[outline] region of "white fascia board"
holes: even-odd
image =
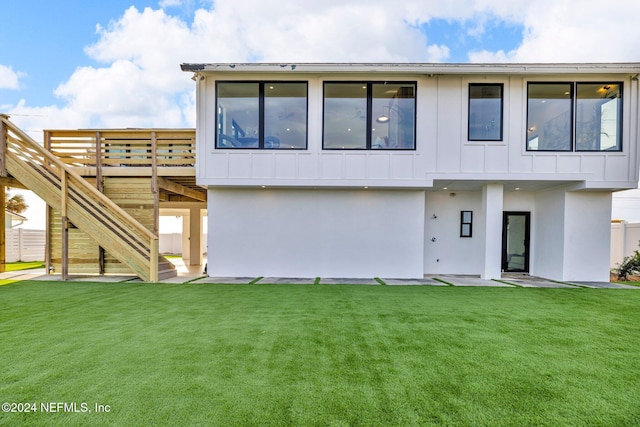
[[[289,73],[386,73],[440,75],[447,74],[451,75],[496,74],[628,74],[634,75],[640,73],[640,63],[512,63],[487,63],[481,64],[459,63],[401,63],[397,64],[385,63],[374,64],[352,63],[303,63],[299,64],[287,63],[276,64],[270,63],[185,63],[181,65],[182,71],[200,73],[216,72]]]

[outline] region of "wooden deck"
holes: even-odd
[[[90,130],[44,130],[44,146],[61,161],[83,177],[95,177],[99,183],[103,177],[149,177],[158,186],[159,200],[163,202],[175,202],[206,201],[206,189],[197,185],[195,181],[195,129],[111,129],[105,130],[94,129]]]

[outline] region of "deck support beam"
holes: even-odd
[[[63,282],[64,281],[68,280],[68,229],[67,206],[68,186],[67,177],[67,173],[63,171],[61,174],[61,222],[62,256],[61,265],[62,271],[61,273]]]
[[[0,209],[2,217],[0,221],[0,273],[6,271],[6,237],[5,233],[6,221],[5,211],[6,205],[5,185],[0,180]],[[7,177],[7,172],[5,163],[5,159],[7,136],[7,130],[4,121],[0,120],[0,177],[5,178]],[[2,115],[2,119],[9,117],[5,115]]]
[[[206,195],[198,191],[176,183],[168,180],[162,177],[158,177],[157,181],[160,188],[169,192],[177,194],[191,198],[198,201],[204,202],[208,201]]]
[[[95,135],[95,142],[96,164],[96,187],[99,192],[104,194],[104,182],[102,174],[102,139],[101,132],[97,131]],[[105,250],[102,246],[98,246],[98,271],[99,275],[105,275],[105,262],[106,254]]]
[[[6,202],[5,187],[2,185],[0,185],[0,209],[2,213],[0,221],[0,273],[6,272],[6,234],[5,236],[6,218],[5,212]]]

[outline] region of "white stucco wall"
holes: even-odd
[[[611,192],[567,192],[566,196],[565,219],[565,231],[564,280],[589,281],[609,281],[610,238],[611,226],[609,221],[611,217]]]
[[[564,249],[564,225],[565,221],[564,208],[565,193],[564,189],[554,189],[540,192],[536,194],[536,215],[531,219],[535,224],[532,228],[532,239],[535,239],[537,250],[532,251],[530,274],[562,281],[563,275]]]
[[[221,189],[208,189],[209,203],[208,272],[210,276],[225,277],[229,276],[332,277],[356,278],[360,277],[417,278],[423,276],[424,193],[419,191],[335,190]]]
[[[483,218],[481,192],[461,191],[441,191],[437,192],[427,192],[425,199],[424,274],[480,274],[482,267],[482,254],[484,238]],[[471,238],[460,238],[460,214],[461,210],[471,210],[473,214],[473,232]],[[433,243],[432,238],[437,239]]]
[[[532,233],[536,241],[536,250],[532,251],[534,261],[531,268],[531,274],[557,280],[578,281],[609,281],[610,243],[611,226],[609,221],[611,213],[611,196],[610,192],[568,191],[563,188],[539,192],[536,197],[535,225],[532,225]]]
[[[530,274],[560,280],[607,280],[610,240],[610,190],[636,187],[638,178],[638,82],[628,74],[607,73],[606,69],[555,73],[553,65],[526,72],[500,73],[458,73],[451,66],[441,73],[422,73],[419,67],[397,73],[387,66],[373,73],[365,70],[342,72],[332,71],[292,72],[247,66],[240,73],[224,66],[204,73],[198,82],[197,183],[209,186],[209,273],[214,276],[381,277],[420,277],[425,273],[479,274],[486,278],[499,275],[501,211],[531,211]],[[624,83],[622,152],[526,152],[525,144],[527,121],[527,85],[528,81],[598,82],[619,81]],[[323,81],[415,81],[417,85],[416,110],[416,149],[406,151],[322,150]],[[308,147],[304,150],[253,150],[215,149],[215,80],[267,81],[271,79],[308,81]],[[503,83],[504,87],[503,141],[467,141],[469,83]],[[473,238],[459,238],[459,211],[473,210]],[[483,193],[478,187],[501,186],[501,190]],[[453,184],[458,189],[453,197],[442,188]],[[515,192],[522,182],[529,185],[530,192]],[[567,193],[581,188],[591,191]]]

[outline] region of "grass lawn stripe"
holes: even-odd
[[[0,287],[0,367],[0,397],[7,402],[85,402],[111,405],[111,413],[0,414],[1,425],[367,425],[640,425],[640,309],[640,293],[633,290],[371,286],[201,285],[24,282]]]

